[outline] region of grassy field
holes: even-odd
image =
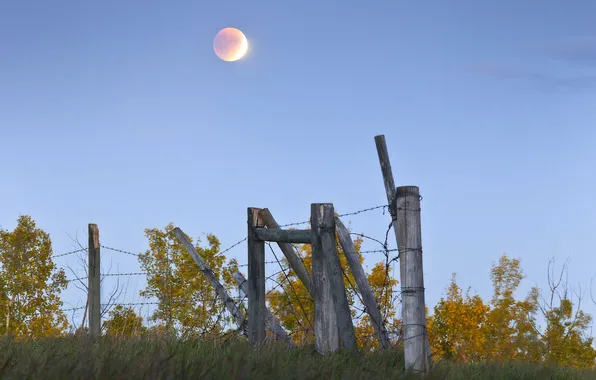
[[[403,372],[403,357],[399,351],[381,352],[363,355],[357,360],[347,354],[340,353],[323,357],[315,353],[312,348],[302,348],[289,351],[281,347],[270,347],[257,352],[242,342],[213,343],[173,342],[155,339],[122,340],[104,339],[100,343],[90,344],[78,338],[65,338],[16,343],[8,339],[0,339],[0,379],[209,379],[390,379],[415,379],[420,377]],[[439,363],[427,379],[596,379],[596,372],[582,372],[559,368],[550,368],[518,364],[459,365],[448,363]]]

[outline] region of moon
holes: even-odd
[[[227,62],[233,62],[242,58],[246,53],[248,49],[248,41],[244,34],[239,29],[228,27],[219,31],[214,38],[213,47],[215,54],[221,59]]]

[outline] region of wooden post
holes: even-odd
[[[313,290],[315,294],[315,334],[317,351],[322,354],[335,351],[339,348],[338,338],[340,338],[344,349],[357,351],[357,345],[351,315],[343,281],[339,260],[336,249],[334,211],[332,204],[311,204],[312,251],[313,273]]]
[[[268,309],[266,307],[265,311],[266,319],[266,324],[273,333],[280,339],[284,340],[291,347],[295,347],[295,345],[282,327],[277,321]],[[241,292],[246,296],[248,296],[248,286],[246,278],[241,273],[237,271],[233,275],[236,282]]]
[[[98,225],[89,223],[88,228],[88,297],[89,319],[89,333],[91,338],[96,339],[100,337],[101,333],[101,306],[100,283],[100,246]]]
[[[403,186],[396,189],[397,199],[396,205],[397,213],[397,223],[399,228],[398,241],[398,250],[405,268],[405,278],[402,282],[403,328],[405,346],[404,350],[406,369],[411,369],[418,372],[426,373],[430,366],[430,358],[426,343],[427,339],[422,252],[421,234],[420,199],[419,188],[415,186]]]
[[[292,245],[287,243],[277,242],[278,246],[288,261],[289,264],[303,284],[312,297],[311,286],[311,279],[309,274],[303,263]],[[279,225],[274,218],[268,208],[266,208],[261,210],[260,215],[261,222],[268,228],[279,228]]]
[[[312,295],[314,299],[315,329],[315,345],[317,352],[323,355],[328,353],[337,351],[339,348],[339,338],[338,331],[337,316],[333,301],[330,280],[324,255],[322,241],[320,233],[325,232],[318,227],[325,222],[319,219],[319,210],[315,209],[314,203],[311,207],[312,252]]]
[[[266,308],[265,297],[265,284],[266,280],[265,269],[265,253],[264,242],[257,237],[255,231],[256,227],[262,226],[259,219],[259,208],[248,208],[248,310],[248,333],[249,343],[257,346],[263,343],[266,337],[265,322],[266,318],[265,313]]]
[[[384,135],[375,136],[375,141],[382,173],[388,204],[389,212],[393,222],[392,224],[396,240],[398,236],[398,226],[396,222],[395,193],[395,184],[387,149]],[[400,282],[403,282],[405,275],[403,261],[400,260]]]
[[[234,302],[232,298],[228,294],[223,285],[219,282],[211,269],[207,266],[205,261],[196,250],[184,232],[180,228],[176,227],[174,230],[175,235],[198,266],[205,277],[210,283],[216,291],[217,296],[223,301],[226,307],[235,319],[236,323],[244,334],[247,335],[246,330],[246,321],[239,307]]]
[[[335,219],[338,238],[341,246],[344,252],[355,279],[363,301],[366,311],[371,318],[371,322],[376,331],[379,343],[383,349],[387,349],[391,347],[389,336],[382,319],[380,311],[369,283],[365,272],[360,262],[353,242],[347,229],[337,216]]]

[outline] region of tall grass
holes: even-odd
[[[320,357],[311,346],[290,350],[280,346],[271,345],[258,351],[251,348],[244,342],[236,340],[213,342],[175,341],[155,338],[119,339],[104,337],[95,344],[78,337],[67,337],[58,339],[18,342],[5,338],[0,339],[0,379],[228,379],[381,379],[416,379],[420,376],[404,373],[402,351],[398,350],[362,354],[358,360],[346,352]],[[554,367],[544,367],[521,364],[493,364],[461,365],[446,362],[437,364],[427,379],[596,379],[596,372],[584,372]]]

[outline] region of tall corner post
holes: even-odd
[[[263,227],[259,216],[260,208],[248,208],[248,313],[248,335],[249,343],[256,346],[260,345],[265,341],[266,333],[265,325],[266,321],[265,284],[266,279],[265,272],[265,246],[264,242],[258,239],[255,232],[256,228]]]
[[[425,294],[423,272],[421,229],[421,208],[419,187],[415,186],[401,186],[396,189],[396,214],[398,229],[398,251],[404,266],[405,278],[402,279],[401,289],[403,309],[403,330],[405,346],[404,351],[406,369],[426,374],[431,365],[426,326],[425,301]]]

